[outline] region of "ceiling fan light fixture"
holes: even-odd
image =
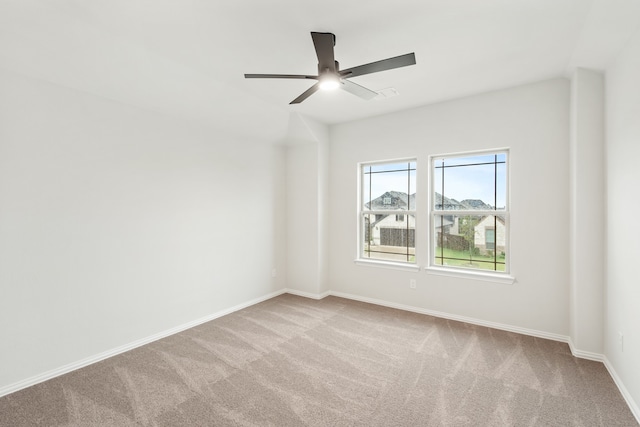
[[[324,73],[319,79],[319,89],[327,91],[334,90],[338,88],[340,84],[340,80],[338,76],[332,73]]]

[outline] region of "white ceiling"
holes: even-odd
[[[265,0],[0,0],[0,67],[10,72],[20,73],[127,104],[186,119],[250,137],[279,138],[291,113],[299,113],[329,124],[344,122],[539,80],[569,75],[575,66],[604,69],[640,24],[640,0],[394,0],[343,1]],[[316,74],[318,65],[309,31],[333,32],[337,38],[335,53],[342,69],[411,52],[416,53],[417,65],[354,78],[354,82],[377,91],[393,86],[400,96],[368,102],[342,91],[316,93],[302,104],[291,106],[289,102],[313,84],[309,81],[244,79],[243,73]]]

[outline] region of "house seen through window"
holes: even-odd
[[[508,272],[508,242],[509,214],[507,200],[507,151],[488,153],[432,157],[431,202],[431,256],[430,265],[458,269],[492,270],[498,272]]]
[[[365,259],[409,263],[415,264],[415,234],[416,214],[415,208],[416,160],[408,160],[383,163],[361,164],[361,194],[359,219],[360,223],[360,258]]]

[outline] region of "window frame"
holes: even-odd
[[[410,158],[388,159],[373,161],[359,162],[357,165],[358,183],[357,208],[357,252],[355,262],[356,264],[380,266],[404,270],[421,270],[418,261],[419,231],[418,225],[419,221],[417,211],[417,202],[419,190],[419,170],[417,157],[408,157]],[[407,194],[407,210],[392,209],[374,210],[369,210],[365,209],[365,184],[364,179],[366,167],[371,166],[390,164],[399,164],[402,163],[413,163],[415,166],[415,178],[414,182],[415,190],[415,199],[413,209],[410,209],[410,198],[411,194]],[[406,218],[404,222],[409,226],[411,221],[406,217],[413,216],[414,220],[414,246],[413,261],[387,260],[369,257],[365,256],[365,246],[364,238],[366,234],[365,228],[366,216],[371,214],[376,215],[392,215],[397,216],[401,215]],[[411,232],[407,231],[407,240]],[[410,173],[409,168],[406,172]]]
[[[512,256],[510,247],[510,151],[507,147],[492,149],[432,155],[429,155],[428,165],[429,169],[428,202],[429,230],[427,234],[428,244],[428,262],[425,270],[434,274],[471,278],[508,283],[512,283],[516,280],[511,274],[511,264]],[[500,155],[505,154],[505,205],[504,210],[490,210],[472,210],[468,209],[454,210],[436,210],[435,184],[436,180],[434,175],[436,168],[435,162],[439,160],[487,155]],[[491,216],[504,218],[504,243],[505,252],[504,271],[436,264],[436,239],[435,226],[436,219],[445,215],[464,216]],[[496,243],[493,243],[497,246],[498,231],[494,230]]]

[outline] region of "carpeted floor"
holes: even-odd
[[[0,426],[148,426],[557,426],[634,426],[638,425],[602,363],[573,358],[566,344],[332,297],[318,301],[284,294],[270,300],[96,364],[1,398],[0,403]]]

